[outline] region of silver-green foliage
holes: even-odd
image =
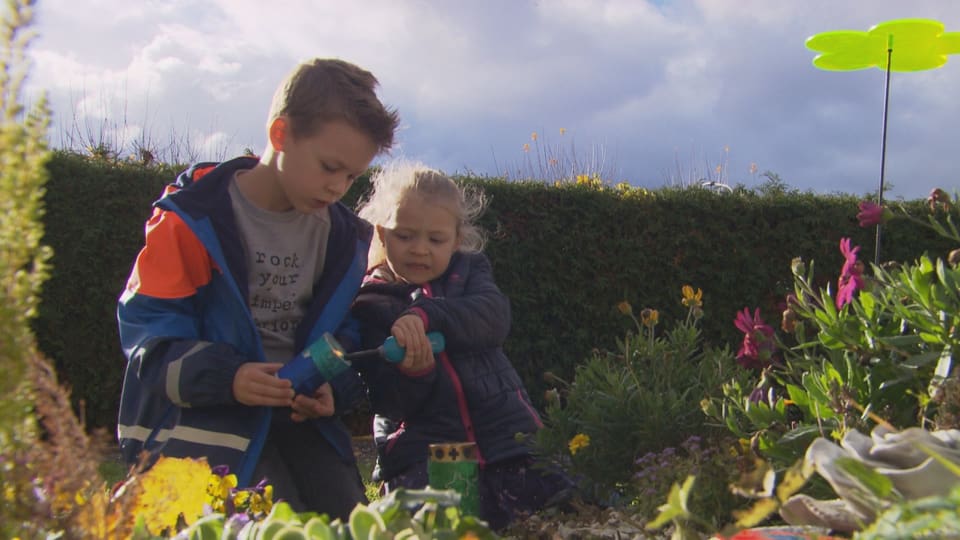
[[[396,540],[405,539],[410,540],[475,538],[479,540],[490,540],[498,538],[483,522],[472,516],[463,516],[458,509],[460,496],[452,490],[411,490],[399,489],[367,506],[357,505],[352,512],[347,523],[310,512],[296,514],[287,503],[278,503],[263,520],[242,522],[227,518],[222,514],[211,514],[199,520],[178,535],[177,539],[295,540],[302,539],[351,540]]]

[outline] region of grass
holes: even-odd
[[[98,467],[100,475],[108,486],[114,486],[119,482],[126,478],[129,469],[127,465],[120,460],[118,456],[110,456],[102,461]]]
[[[369,501],[373,501],[380,498],[380,488],[379,484],[371,480],[371,475],[376,462],[376,450],[371,436],[360,436],[353,439],[354,450],[357,457],[357,463],[365,488],[365,493]]]

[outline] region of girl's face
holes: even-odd
[[[397,208],[394,228],[389,229],[379,225],[376,228],[378,237],[385,247],[387,263],[394,274],[405,282],[422,285],[442,275],[446,270],[452,256],[459,247],[460,241],[457,229],[458,220],[454,213],[444,205],[416,194],[408,194]]]

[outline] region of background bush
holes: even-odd
[[[48,166],[49,177],[45,199],[46,213],[44,243],[53,249],[53,270],[42,291],[39,319],[35,321],[35,332],[42,351],[54,361],[62,382],[72,387],[73,398],[83,418],[90,426],[115,426],[125,359],[120,348],[117,330],[116,303],[143,240],[144,225],[151,212],[151,205],[175,172],[169,167],[149,167],[123,162],[109,162],[66,153],[55,153]]]
[[[619,189],[567,183],[559,185],[470,177],[462,181],[480,184],[492,200],[482,224],[491,234],[487,249],[500,288],[512,299],[513,325],[506,349],[539,406],[548,384],[542,377],[548,371],[570,380],[576,367],[599,344],[614,343],[623,333],[623,319],[614,306],[625,299],[637,309],[654,306],[665,317],[681,317],[676,298],[680,286],[688,283],[709,292],[711,308],[701,322],[706,343],[738,343],[740,338],[731,321],[744,306],[758,306],[773,319],[785,294],[791,290],[790,260],[798,255],[816,262],[822,285],[835,278],[842,262],[838,246],[841,236],[851,236],[866,260],[872,259],[874,232],[856,227],[857,197],[852,195],[818,195],[780,190],[753,191],[740,188],[729,194],[697,188]],[[36,333],[41,350],[54,361],[63,381],[72,386],[74,403],[85,402],[84,414],[89,426],[114,427],[124,362],[117,335],[114,307],[143,239],[143,225],[164,184],[172,180],[180,167],[98,159],[57,151],[48,165],[44,243],[53,248],[53,274],[44,287]],[[882,259],[908,261],[925,252],[942,255],[953,246],[923,227],[905,224],[883,231]],[[370,185],[361,178],[343,201],[352,206]]]

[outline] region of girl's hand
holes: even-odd
[[[290,405],[293,411],[291,415],[291,419],[296,422],[301,422],[311,418],[328,417],[334,414],[335,406],[333,392],[329,383],[325,383],[316,389],[312,397],[309,397],[302,394],[297,395]]]
[[[430,342],[426,335],[422,319],[416,315],[406,315],[397,319],[391,329],[391,333],[396,339],[398,344],[405,349],[405,356],[399,366],[402,371],[413,372],[420,372],[431,368],[435,365],[435,361]]]
[[[250,406],[285,406],[289,405],[295,393],[289,380],[278,378],[275,373],[284,365],[279,363],[247,362],[241,365],[235,375],[232,385],[233,394],[235,399],[242,404]]]

